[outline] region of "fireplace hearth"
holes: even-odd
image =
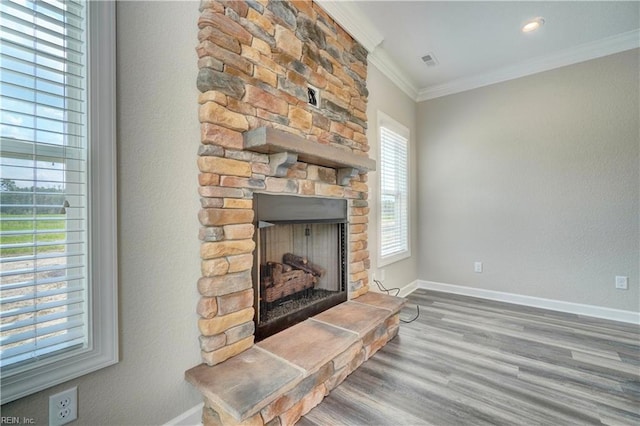
[[[345,200],[339,199],[263,194],[254,194],[254,205],[257,231],[255,235],[257,249],[254,258],[255,329],[257,342],[347,300],[347,204]]]

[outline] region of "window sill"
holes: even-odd
[[[409,258],[411,257],[411,250],[407,250],[393,255],[382,257],[378,257],[377,268],[390,265]]]

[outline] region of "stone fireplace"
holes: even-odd
[[[397,332],[399,303],[369,294],[368,201],[367,172],[375,169],[375,162],[368,157],[367,126],[367,51],[313,1],[227,1],[203,0],[200,7],[197,84],[200,94],[201,145],[198,153],[201,237],[202,276],[197,284],[201,297],[197,307],[203,364],[187,371],[187,379],[205,394],[205,424],[261,424],[276,420],[287,425],[306,412]],[[334,293],[302,316],[295,314],[263,333],[262,311],[300,302],[302,295],[323,293]],[[307,351],[301,341],[315,333],[320,344],[326,337],[327,347],[315,350],[313,362],[292,361],[279,366],[289,354]],[[247,376],[259,358],[264,371],[278,371],[261,381],[260,374]],[[256,337],[263,338],[298,322],[304,321],[255,345]],[[344,323],[344,318],[356,318],[350,323]],[[282,208],[286,196],[290,206]],[[296,346],[280,354],[287,345]]]
[[[376,166],[368,157],[366,102],[366,50],[333,21],[321,8],[311,1],[222,1],[206,0],[201,3],[198,55],[200,69],[197,80],[200,96],[201,145],[198,158],[199,178],[202,273],[198,288],[202,297],[198,306],[202,356],[207,365],[215,365],[251,347],[254,342],[254,297],[251,270],[254,264],[255,238],[254,193],[283,194],[346,200],[349,229],[347,279],[349,297],[354,298],[368,291],[369,252],[367,247],[368,205],[367,172]],[[318,88],[320,103],[316,106],[309,105],[308,86]]]

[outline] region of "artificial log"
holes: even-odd
[[[307,257],[299,256],[291,253],[287,253],[283,255],[283,263],[292,266],[293,268],[301,270],[312,274],[317,277],[323,277],[326,273],[326,269],[319,266],[308,261]]]
[[[265,265],[261,265],[261,298],[264,302],[271,303],[288,296],[314,287],[320,277],[324,276],[326,272],[325,269],[308,261],[306,257],[298,256],[291,253],[288,253],[283,256],[283,263],[273,262],[269,262]]]
[[[264,269],[270,271],[270,276],[263,280],[262,300],[268,303],[270,303],[295,293],[314,287],[317,281],[315,276],[302,270],[293,270],[290,266],[275,262],[269,262]]]
[[[282,264],[277,264],[273,270],[272,277],[273,277],[274,285],[278,285],[292,279],[298,278],[304,275],[306,271],[298,270],[294,270],[287,272],[283,272]]]
[[[277,286],[287,282],[294,279],[297,279],[305,275],[311,275],[312,280],[313,282],[317,281],[313,275],[305,271],[297,269],[292,269],[291,266],[278,263],[274,262],[270,262],[271,275],[273,283],[272,285]]]
[[[261,284],[263,288],[266,288],[282,282],[284,280],[282,276],[283,273],[287,273],[292,271],[293,269],[290,265],[286,265],[275,262],[267,262],[267,264],[260,265],[261,273]],[[275,279],[274,275],[277,277]]]

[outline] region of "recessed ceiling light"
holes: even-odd
[[[522,28],[522,32],[528,33],[534,31],[538,29],[543,25],[545,21],[542,17],[538,17],[533,19],[526,22]]]

